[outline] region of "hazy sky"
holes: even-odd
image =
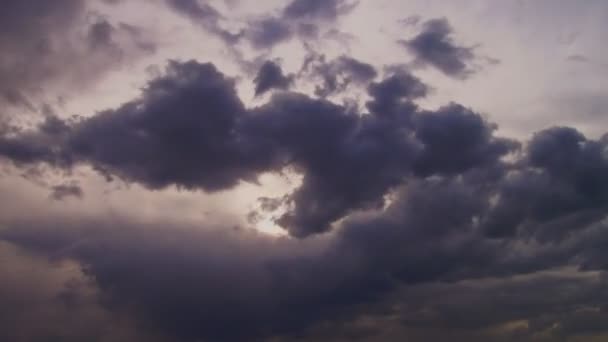
[[[608,337],[608,141],[608,48],[603,44],[608,27],[608,3],[602,0],[461,0],[262,0],[3,0],[0,8],[0,341],[404,341],[605,341]]]

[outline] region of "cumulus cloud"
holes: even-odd
[[[220,72],[211,64],[170,62],[165,75],[151,81],[138,99],[80,121],[66,122],[50,117],[37,129],[14,134],[5,134],[0,141],[0,154],[19,165],[44,163],[64,170],[80,164],[89,164],[108,177],[118,177],[156,190],[172,186],[211,192],[233,188],[242,181],[255,181],[260,174],[290,168],[303,176],[303,184],[283,200],[290,209],[276,221],[294,235],[302,237],[330,230],[332,225],[353,211],[383,207],[386,193],[413,177],[452,177],[474,172],[478,180],[496,182],[498,201],[492,215],[484,218],[495,233],[503,229],[496,219],[507,214],[509,229],[515,229],[512,221],[529,217],[527,203],[540,196],[540,205],[553,207],[557,216],[564,214],[564,210],[599,209],[606,199],[607,188],[602,176],[606,168],[605,141],[590,141],[573,129],[552,129],[538,133],[517,162],[506,162],[505,157],[520,153],[521,142],[495,136],[496,125],[488,122],[479,114],[461,105],[451,104],[432,111],[422,110],[412,101],[427,94],[427,87],[414,76],[402,72],[370,85],[368,90],[373,100],[367,104],[373,115],[361,115],[350,108],[297,93],[277,93],[264,104],[255,108],[246,108],[236,93],[234,81]],[[541,196],[553,196],[557,190],[563,193],[549,202]],[[546,210],[539,206],[532,218]],[[532,182],[527,187],[515,184],[527,181]],[[526,193],[532,189],[538,190],[534,196]],[[524,192],[519,195],[513,192],[519,187]],[[567,153],[563,156],[555,155],[557,150]],[[514,196],[514,206],[507,205]]]
[[[397,72],[390,75],[381,81],[371,83],[368,87],[368,92],[372,100],[367,102],[366,107],[372,113],[379,116],[402,116],[415,110],[415,106],[412,101],[427,96],[430,91],[428,86],[419,79],[410,73],[403,70],[397,70]]]
[[[36,253],[80,262],[104,295],[106,309],[134,315],[149,332],[164,333],[185,341],[200,339],[237,341],[314,332],[322,321],[335,323],[330,331],[347,337],[344,324],[365,312],[379,320],[386,316],[399,317],[404,336],[417,336],[410,329],[450,326],[465,335],[470,334],[480,341],[506,334],[504,330],[481,330],[517,321],[528,322],[516,335],[528,339],[558,322],[564,322],[563,329],[549,331],[555,337],[601,332],[602,326],[585,319],[579,325],[574,318],[592,316],[596,322],[603,322],[603,281],[599,273],[579,274],[574,268],[563,275],[543,275],[544,270],[567,265],[578,260],[600,261],[601,256],[590,253],[607,235],[608,227],[603,223],[587,228],[580,226],[570,228],[589,232],[562,243],[537,244],[517,238],[501,241],[485,238],[476,218],[491,210],[487,199],[493,194],[488,185],[467,177],[460,179],[427,179],[414,181],[401,191],[394,202],[382,213],[348,219],[336,235],[301,241],[285,238],[276,239],[248,230],[235,230],[224,227],[195,227],[174,222],[147,224],[109,218],[84,221],[66,217],[4,221],[1,238]],[[364,336],[383,336],[387,324],[369,328]],[[485,298],[501,302],[502,311],[495,311],[496,304],[484,308]],[[515,274],[530,274],[530,278],[507,280],[500,278]],[[590,291],[563,292],[576,283]],[[562,296],[544,296],[551,289]],[[567,307],[559,317],[554,309]],[[240,329],[229,329],[237,321]],[[455,312],[468,313],[455,316]]]

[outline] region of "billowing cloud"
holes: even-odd
[[[353,209],[381,206],[383,197],[387,190],[401,183],[410,172],[413,163],[426,163],[418,153],[420,145],[413,137],[408,117],[421,115],[421,122],[426,123],[432,116],[417,112],[416,106],[412,104],[399,115],[362,116],[344,107],[296,93],[277,94],[266,104],[248,111],[237,96],[233,82],[210,64],[199,64],[192,61],[184,63],[170,62],[166,75],[150,82],[140,99],[73,124],[68,131],[55,133],[42,130],[2,139],[0,143],[0,153],[18,163],[44,162],[57,167],[70,167],[79,163],[87,163],[108,176],[115,176],[156,189],[174,185],[185,188],[215,191],[234,187],[240,180],[254,180],[260,172],[277,171],[289,165],[304,175],[304,183],[289,199],[295,209],[278,220],[294,234],[303,236],[328,230],[331,224]],[[495,153],[494,159],[510,151],[508,145],[502,148],[482,145],[491,138],[491,129],[484,128],[485,123],[478,118],[479,139],[471,141],[471,153],[480,153],[465,160],[466,164],[459,171],[481,164],[486,154]],[[429,141],[435,131],[445,129],[422,124],[420,142],[432,148],[441,148],[442,142]],[[456,127],[454,139],[443,143],[449,148],[459,148],[454,143],[468,144],[469,138],[464,138],[469,127],[465,124]],[[371,86],[371,92],[379,98],[383,92],[394,92],[391,87]],[[351,170],[347,176],[343,170]]]
[[[452,104],[441,108],[436,111],[419,116],[415,119],[416,135],[424,146],[424,151],[416,166],[416,171],[424,175],[430,175],[438,173],[458,174],[473,167],[496,164],[501,158],[517,148],[518,143],[508,139],[495,138],[492,132],[498,127],[488,123],[478,114],[457,104]]]
[[[9,229],[2,232],[2,239],[43,255],[78,260],[95,280],[107,301],[108,309],[135,315],[148,331],[169,334],[185,341],[203,339],[236,341],[294,334],[312,330],[322,321],[335,323],[332,330],[337,335],[346,326],[339,322],[353,320],[364,311],[380,320],[387,315],[400,317],[403,334],[412,334],[406,330],[449,325],[463,334],[480,334],[475,339],[481,341],[513,332],[498,328],[516,321],[526,321],[516,333],[528,339],[539,331],[548,331],[555,337],[604,331],[599,323],[578,324],[574,317],[592,316],[596,322],[603,322],[603,280],[590,272],[588,280],[565,275],[542,275],[543,270],[567,265],[578,260],[601,261],[591,251],[608,232],[606,225],[570,227],[586,233],[560,243],[527,242],[518,238],[501,241],[484,238],[478,218],[490,210],[488,182],[466,177],[462,179],[433,179],[414,181],[400,192],[393,203],[383,213],[348,219],[335,236],[301,241],[284,238],[276,239],[246,230],[189,226],[177,223],[140,224],[108,218],[86,222],[67,218],[5,222]],[[484,305],[470,306],[471,300],[484,302],[484,298],[504,298],[506,310],[484,314]],[[580,291],[564,292],[572,283],[589,289],[585,299]],[[372,336],[386,333],[381,324],[366,332]],[[550,324],[564,321],[564,329],[549,331]],[[499,280],[511,274],[522,274],[522,280]],[[451,298],[460,298],[459,294],[473,296],[469,301],[455,302]],[[555,306],[568,305],[562,316],[556,316]],[[551,288],[564,296],[543,296]],[[516,306],[504,293],[520,298]],[[239,329],[228,329],[235,322],[239,322]],[[454,317],[455,311],[468,313]]]
[[[366,105],[368,110],[375,115],[382,116],[402,116],[406,113],[412,112],[415,108],[412,100],[424,97],[429,93],[429,87],[419,79],[408,72],[399,69],[395,74],[390,75],[380,82],[371,83],[368,87],[368,92],[372,99]]]
[[[221,73],[212,64],[170,62],[165,75],[151,81],[140,98],[113,110],[104,111],[90,118],[70,123],[50,117],[37,130],[5,135],[0,142],[0,153],[18,165],[45,163],[55,167],[69,169],[78,164],[89,164],[106,176],[142,184],[151,189],[161,189],[172,185],[187,189],[200,189],[211,192],[233,188],[241,181],[254,181],[262,172],[277,172],[289,167],[303,176],[303,184],[284,200],[291,209],[276,221],[295,236],[304,236],[329,230],[332,224],[355,210],[382,208],[386,193],[412,176],[457,176],[478,170],[477,178],[495,181],[509,175],[497,188],[510,188],[520,174],[527,175],[534,169],[546,169],[543,173],[523,176],[523,180],[532,179],[533,185],[523,187],[524,191],[546,183],[548,188],[525,200],[516,199],[515,204],[519,207],[537,196],[544,196],[552,182],[558,181],[573,195],[556,197],[563,202],[555,209],[560,216],[563,209],[591,208],[605,200],[606,187],[601,176],[605,167],[604,142],[590,142],[584,145],[585,138],[573,129],[554,129],[539,133],[531,142],[523,160],[507,163],[504,158],[518,151],[521,143],[494,135],[496,127],[471,110],[455,103],[432,111],[419,110],[413,100],[426,94],[427,87],[414,76],[403,73],[388,76],[385,80],[369,85],[369,92],[373,99],[368,105],[374,115],[361,115],[346,107],[295,93],[278,93],[260,107],[247,109],[238,97],[232,80]],[[499,198],[499,205],[487,219],[491,223],[505,210],[510,220],[515,220],[529,209],[501,209],[507,198]],[[563,157],[552,157],[557,149],[570,151]],[[491,230],[502,229],[496,222]]]

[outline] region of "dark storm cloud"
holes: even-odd
[[[489,209],[487,184],[472,183],[466,180],[430,179],[414,181],[401,191],[386,211],[371,216],[347,219],[336,236],[310,240],[275,239],[244,230],[191,227],[174,223],[147,225],[107,218],[92,222],[70,219],[29,220],[3,223],[7,228],[0,233],[2,239],[44,255],[78,260],[103,293],[104,306],[117,313],[135,315],[146,331],[165,333],[184,341],[200,339],[238,341],[297,335],[323,321],[337,334],[345,325],[341,323],[362,315],[399,317],[397,328],[424,328],[425,332],[443,332],[448,327],[466,335],[477,330],[518,320],[534,321],[520,340],[528,340],[538,331],[544,331],[557,321],[565,327],[551,332],[555,338],[599,331],[606,317],[595,309],[605,305],[604,281],[541,276],[524,281],[495,278],[488,284],[482,278],[527,273],[565,265],[564,259],[554,257],[564,252],[567,261],[589,256],[589,244],[608,237],[606,226],[580,240],[563,245],[541,244],[529,252],[519,253],[525,241],[513,240],[518,246],[482,238],[475,219]],[[390,326],[378,325],[365,336],[385,333]],[[404,290],[404,297],[396,296],[401,286],[418,286]],[[489,341],[487,334],[472,340]],[[568,291],[576,284],[578,290]]]
[[[303,236],[328,230],[331,223],[350,211],[357,208],[381,206],[383,193],[392,186],[397,185],[406,174],[416,151],[416,144],[408,137],[406,128],[398,121],[381,120],[368,116],[364,117],[324,100],[314,100],[299,94],[277,94],[270,103],[255,110],[245,129],[252,133],[247,133],[285,151],[292,166],[304,176],[303,185],[289,197],[288,202],[294,204],[294,210],[280,218],[279,222],[294,235]]]
[[[143,333],[138,333],[136,328],[101,306],[95,286],[80,270],[66,263],[52,261],[47,258],[34,256],[26,250],[0,241],[0,267],[3,273],[3,280],[0,285],[0,327],[0,341],[52,341],[71,342],[105,340],[110,341],[152,341],[159,342],[162,340]]]
[[[606,328],[598,324],[608,319],[601,309],[608,299],[605,286],[607,282],[600,275],[591,273],[578,274],[569,270],[548,272],[540,272],[529,275],[515,277],[505,280],[487,279],[477,282],[465,282],[453,284],[439,284],[407,287],[400,296],[395,296],[390,299],[405,304],[393,314],[401,318],[403,337],[408,336],[408,330],[418,330],[429,339],[441,339],[449,333],[451,337],[462,336],[462,341],[558,341],[576,337],[590,337],[595,333],[606,332]],[[428,332],[428,326],[442,325],[443,329]],[[469,335],[468,339],[463,337]]]
[[[457,78],[466,78],[471,75],[474,71],[471,64],[475,59],[474,48],[459,46],[453,39],[453,30],[446,18],[428,20],[424,23],[422,30],[418,35],[411,39],[402,42],[415,57],[415,63],[422,65],[429,65],[434,67],[449,76]]]
[[[67,132],[56,122],[60,129],[55,133],[42,129],[24,132],[16,136],[4,136],[0,142],[0,153],[18,165],[40,162],[63,168],[86,162],[105,175],[112,175],[156,189],[174,185],[182,188],[215,191],[234,187],[240,180],[255,180],[259,173],[292,166],[304,175],[304,185],[290,197],[296,208],[279,220],[295,234],[303,236],[328,230],[331,223],[353,209],[381,205],[383,194],[408,174],[417,146],[408,136],[407,129],[400,118],[363,117],[342,106],[295,93],[277,94],[266,104],[253,110],[246,110],[234,90],[234,83],[209,64],[171,62],[166,75],[150,82],[140,99],[127,103],[115,110],[104,111],[90,118],[71,124]],[[347,169],[353,171],[346,177],[342,172]]]
[[[90,118],[70,123],[56,122],[52,125],[60,129],[49,129],[49,122],[43,123],[43,129],[23,132],[20,136],[3,136],[0,149],[3,155],[18,164],[31,162],[35,159],[57,166],[68,167],[78,163],[91,163],[97,170],[129,180],[139,182],[151,188],[162,188],[172,184],[187,188],[200,188],[212,191],[235,186],[240,179],[254,179],[257,172],[274,168],[274,156],[266,151],[264,146],[241,135],[235,128],[246,110],[236,93],[233,80],[226,77],[209,64],[170,62],[165,75],[150,82],[139,99],[127,103],[117,109],[104,111]],[[59,150],[54,145],[64,145]]]
[[[608,135],[593,139],[570,127],[546,128],[524,143],[497,136],[497,126],[469,107],[454,103],[426,111],[418,102],[433,90],[406,69],[393,68],[380,80],[375,67],[346,55],[327,60],[322,54],[310,54],[300,75],[320,82],[313,96],[288,91],[296,78],[271,60],[262,65],[254,81],[256,96],[281,88],[258,107],[248,108],[238,96],[236,82],[209,63],[170,61],[164,73],[147,83],[138,98],[87,117],[62,119],[44,107],[42,122],[28,129],[0,122],[0,159],[26,174],[32,168],[44,176],[48,170],[60,171],[62,176],[81,177],[76,166],[89,166],[110,180],[114,177],[155,191],[175,187],[181,190],[214,192],[232,189],[265,173],[294,172],[303,182],[287,196],[259,198],[258,208],[286,229],[292,237],[273,238],[243,227],[209,223],[187,224],[176,216],[152,223],[138,215],[139,205],[127,203],[131,218],[92,213],[80,182],[44,182],[52,200],[36,198],[34,190],[5,191],[13,178],[1,180],[0,202],[23,213],[0,212],[0,341],[137,341],[156,342],[305,340],[537,342],[607,340],[608,328]],[[83,0],[27,1],[5,1],[0,16],[0,93],[11,103],[36,108],[31,94],[65,76],[82,87],[129,54],[155,51],[141,28],[99,17],[82,27],[78,24],[86,10]],[[290,1],[278,16],[249,22],[251,30],[234,34],[221,27],[225,18],[206,1],[166,0],[167,4],[228,43],[247,39],[255,49],[266,49],[295,37],[323,37],[324,27],[353,8],[347,1]],[[456,44],[446,20],[429,20],[419,35],[405,43],[419,62],[430,65],[453,77],[464,78],[473,73],[474,50]],[[348,90],[355,85],[369,96],[365,111],[326,100]]]
[[[117,109],[103,112],[76,125],[67,143],[67,152],[81,161],[90,162],[99,169],[131,181],[140,182],[151,188],[162,188],[172,184],[190,189],[200,188],[212,191],[230,188],[240,180],[253,180],[260,171],[271,169],[276,165],[274,156],[266,151],[264,146],[256,141],[250,141],[234,129],[246,110],[237,95],[233,81],[217,71],[213,65],[193,62],[179,63],[173,62],[168,65],[167,75],[152,81],[147,87],[141,99],[128,103]]]
[[[236,341],[298,336],[325,324],[338,332],[343,323],[371,312],[378,316],[394,312],[406,337],[423,327],[444,333],[447,326],[477,341],[492,340],[479,329],[525,320],[529,326],[513,335],[525,341],[559,322],[559,329],[550,331],[557,338],[602,332],[601,324],[606,321],[604,298],[596,282],[580,282],[603,301],[593,304],[589,297],[563,296],[550,303],[534,300],[545,295],[543,281],[510,285],[512,278],[567,267],[578,275],[608,270],[606,213],[608,208],[608,138],[590,139],[572,128],[556,127],[537,132],[527,144],[496,136],[497,126],[463,105],[450,104],[433,111],[420,109],[414,101],[427,95],[430,88],[405,70],[397,70],[376,82],[366,76],[370,115],[320,98],[286,91],[275,93],[265,104],[247,109],[235,91],[235,81],[218,71],[214,65],[191,62],[170,62],[164,75],[149,82],[139,98],[85,119],[63,121],[50,114],[38,127],[30,130],[3,130],[0,139],[0,154],[20,168],[43,163],[66,171],[79,164],[90,165],[102,173],[159,190],[171,186],[192,190],[218,191],[233,188],[242,181],[253,181],[262,173],[288,169],[302,176],[302,184],[286,197],[260,199],[263,211],[288,208],[276,221],[298,239],[265,237],[244,229],[193,227],[173,222],[146,225],[110,217],[88,221],[80,218],[0,219],[0,239],[52,258],[78,261],[95,282],[109,311],[133,316],[149,331],[164,333],[183,341],[208,340]],[[447,286],[445,291],[465,296],[471,293],[463,284],[474,284],[485,290],[471,300],[479,310],[434,297],[433,286]],[[420,304],[406,294],[403,305],[395,306],[391,297],[410,286],[420,286]],[[521,313],[499,294],[527,291],[520,299]],[[504,310],[491,315],[484,303],[494,297]],[[558,278],[551,288],[558,294],[572,281]],[[354,70],[365,70],[365,63],[336,59]],[[382,325],[365,331],[367,337],[387,331]],[[487,277],[503,284],[486,287]],[[565,308],[560,316],[554,313],[557,307]]]
[[[424,176],[438,173],[449,174],[457,174],[474,167],[487,165],[495,163],[503,156],[517,148],[518,143],[512,140],[494,137],[493,132],[497,127],[487,122],[478,114],[460,105],[452,104],[441,108],[434,112],[424,113],[415,118],[415,129],[417,138],[424,144],[424,151],[416,165],[416,171]]]
[[[518,320],[530,320],[531,326],[520,333],[520,340],[527,341],[537,332],[559,323],[564,327],[550,332],[554,338],[598,332],[607,318],[598,309],[607,300],[603,281],[542,276],[521,280],[476,281],[477,277],[489,277],[516,272],[519,262],[534,267],[523,272],[549,268],[564,262],[542,254],[554,255],[556,251],[519,254],[506,244],[485,240],[478,233],[474,218],[487,210],[487,192],[482,185],[455,180],[421,180],[409,185],[385,212],[374,217],[350,219],[334,239],[298,242],[284,239],[275,240],[248,231],[217,230],[167,223],[171,228],[112,221],[81,222],[72,219],[16,222],[3,222],[10,229],[2,231],[2,239],[55,258],[67,258],[79,260],[103,292],[107,308],[121,314],[128,312],[135,315],[148,332],[162,332],[186,341],[201,339],[235,341],[263,339],[275,335],[299,334],[323,320],[335,334],[339,334],[345,326],[340,320],[354,319],[363,312],[381,317],[387,313],[401,320],[396,328],[406,328],[403,336],[418,336],[407,329],[422,329],[427,334],[434,332],[441,335],[448,326],[460,334],[477,336],[476,341],[489,341],[493,335],[475,334],[477,330]],[[590,248],[584,246],[598,239],[598,235],[590,235],[574,249],[569,248],[568,259]],[[373,337],[393,330],[390,324],[376,326],[363,336]],[[417,285],[417,289],[406,289],[404,297],[391,295],[402,285]],[[534,249],[561,249],[549,244]],[[467,279],[466,283],[450,285],[451,281]],[[438,280],[449,281],[445,284],[428,285]],[[605,226],[600,236],[608,236]],[[240,329],[230,329],[237,322]]]
[[[130,306],[148,329],[161,330],[186,341],[199,339],[224,340],[243,340],[297,333],[324,319],[335,319],[350,317],[357,305],[372,301],[389,292],[401,283],[415,283],[439,278],[462,267],[465,261],[479,259],[481,264],[490,264],[495,250],[476,247],[467,220],[484,204],[473,192],[458,184],[428,184],[412,187],[406,198],[395,205],[390,216],[348,222],[336,240],[308,240],[274,239],[250,232],[188,227],[172,224],[169,230],[162,225],[141,227],[134,223],[106,220],[85,223],[72,220],[48,221],[44,228],[31,221],[4,223],[12,228],[1,233],[2,238],[42,254],[79,260],[106,296],[108,308],[125,310]],[[457,245],[449,241],[448,236],[470,235]],[[436,210],[451,209],[449,214],[438,216]],[[237,322],[240,329],[230,329]],[[433,191],[438,195],[432,198],[429,191]],[[438,226],[442,222],[453,226]],[[426,205],[417,205],[423,199]]]
[[[536,133],[527,147],[526,155],[521,168],[503,182],[498,204],[490,216],[489,233],[497,235],[514,234],[518,228],[525,229],[530,223],[539,222],[551,223],[548,229],[536,233],[552,239],[561,238],[570,231],[572,226],[580,226],[596,220],[604,214],[608,203],[608,183],[605,175],[608,170],[608,161],[606,157],[608,143],[604,137],[596,141],[587,139],[584,135],[572,128],[562,127],[555,127]],[[558,220],[567,214],[569,219],[562,222]]]
[[[70,168],[78,164],[89,164],[103,174],[142,184],[151,189],[160,189],[173,185],[180,188],[216,191],[232,188],[242,181],[254,181],[262,172],[276,172],[288,166],[303,176],[303,184],[284,200],[291,209],[277,220],[295,236],[302,237],[330,230],[332,224],[352,212],[361,209],[382,208],[386,192],[401,184],[410,176],[456,176],[468,173],[479,181],[500,177],[515,166],[501,161],[506,156],[518,150],[519,142],[494,136],[496,127],[471,110],[455,103],[432,111],[420,111],[412,101],[427,94],[427,87],[413,76],[402,71],[370,86],[369,91],[373,99],[368,105],[374,115],[361,115],[344,106],[294,93],[280,93],[258,108],[246,109],[236,94],[233,81],[222,74],[211,64],[170,62],[166,75],[150,82],[139,99],[77,122],[65,123],[51,116],[36,130],[4,135],[0,141],[0,154],[21,166],[42,162],[60,168]],[[539,156],[552,155],[544,151],[559,143],[543,132],[531,142],[527,159],[520,162],[538,168],[549,162],[574,163],[568,174],[546,175],[572,182],[579,178],[582,197],[557,197],[565,201],[557,210],[558,217],[566,207],[594,209],[578,199],[595,204],[605,201],[603,142],[592,142],[576,157],[577,141],[560,147],[569,151],[570,160],[546,161]],[[524,209],[510,208],[498,206],[486,219],[489,230],[500,229],[501,223],[493,223],[506,211],[510,220],[517,220],[516,212],[524,216]],[[521,166],[496,187],[505,189],[505,196],[516,196],[507,191],[517,174],[528,172],[525,166]],[[532,179],[533,186],[522,187],[528,190],[551,182],[552,178]],[[552,170],[565,167],[550,165]],[[258,77],[258,91],[263,80]],[[516,200],[519,206],[527,202]]]
[[[137,315],[141,327],[150,332],[168,333],[181,341],[209,340],[234,341],[255,340],[303,328],[314,318],[312,314],[326,315],[321,311],[307,312],[292,309],[299,306],[315,307],[305,302],[337,285],[338,278],[330,277],[318,289],[300,285],[290,274],[283,275],[274,264],[285,262],[296,265],[295,276],[311,277],[307,260],[322,252],[322,247],[315,244],[302,245],[290,240],[275,240],[247,231],[220,230],[207,227],[191,227],[173,224],[168,231],[160,224],[156,227],[141,227],[129,222],[103,221],[82,225],[76,222],[62,221],[45,229],[44,237],[33,234],[37,229],[25,224],[17,230],[7,233],[8,239],[20,245],[26,245],[38,252],[55,254],[56,258],[74,258],[82,261],[86,273],[94,276],[97,285],[104,294],[106,307]],[[74,239],[88,242],[74,245]],[[301,297],[292,295],[301,288]],[[132,303],[130,310],[123,305],[127,302]],[[170,273],[172,280],[166,278]]]
[[[491,278],[453,283],[436,283],[404,287],[378,304],[366,306],[360,310],[360,315],[339,322],[318,327],[305,335],[304,340],[336,341],[346,340],[369,341],[477,341],[481,342],[534,341],[602,341],[606,331],[604,324],[608,318],[602,308],[606,302],[606,280],[597,273],[578,273],[565,269],[530,274],[504,279]]]
[[[188,62],[183,64],[172,62],[167,69],[167,75],[150,82],[141,98],[125,104],[118,109],[102,112],[95,116],[72,124],[67,131],[49,133],[48,129],[35,133],[25,133],[19,143],[17,138],[5,137],[0,144],[2,154],[18,163],[25,163],[37,158],[55,166],[71,166],[77,163],[87,162],[103,173],[116,175],[127,180],[140,182],[151,188],[162,188],[172,184],[187,188],[202,188],[211,191],[233,186],[241,179],[253,179],[257,170],[269,169],[271,160],[265,160],[264,153],[235,134],[234,129],[237,119],[246,110],[234,90],[234,82],[217,71],[213,65]],[[51,146],[51,141],[65,146],[58,150]],[[205,158],[193,157],[192,152]]]
[[[254,80],[255,86],[255,95],[258,96],[262,95],[272,89],[277,89],[286,90],[290,88],[294,81],[294,75],[284,75],[284,74],[280,66],[276,62],[270,61],[266,61],[260,68]]]

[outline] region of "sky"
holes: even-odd
[[[20,342],[64,341],[133,342],[271,341],[428,341],[553,342],[606,341],[608,337],[608,73],[608,2],[601,0],[510,0],[506,1],[390,0],[3,0],[0,9],[0,340]]]

